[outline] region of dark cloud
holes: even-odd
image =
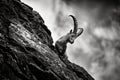
[[[99,4],[100,3],[108,5],[116,5],[120,4],[120,0],[62,0],[65,1],[67,3],[72,3],[70,2],[77,3],[90,3],[90,4],[94,3],[98,3]]]

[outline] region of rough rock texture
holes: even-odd
[[[0,80],[95,80],[81,67],[79,67],[79,66],[68,61],[68,59],[63,57],[60,57],[57,53],[54,46],[52,45],[53,41],[51,36],[51,32],[49,31],[40,15],[30,7],[19,0],[0,0]]]

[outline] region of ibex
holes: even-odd
[[[71,28],[70,32],[60,38],[56,41],[55,46],[59,54],[60,55],[64,55],[67,47],[67,43],[69,43],[73,44],[75,39],[82,34],[83,30],[83,28],[78,28],[78,23],[76,19],[73,15],[69,15],[71,18],[72,16],[72,18],[74,22],[74,29],[72,30]],[[78,29],[79,29],[79,30],[78,31]]]

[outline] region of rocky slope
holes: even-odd
[[[1,0],[0,3],[0,80],[95,80],[81,67],[80,67],[77,65],[70,62],[69,62],[67,58],[60,58],[56,51],[54,46],[52,45],[53,41],[51,35],[51,33],[47,27],[44,23],[44,21],[39,14],[35,11],[29,6],[23,3],[19,0]]]

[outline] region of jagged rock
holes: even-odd
[[[51,35],[51,33],[47,27],[44,23],[44,21],[40,15],[30,7],[19,0],[1,0],[0,3],[0,80],[94,80],[83,68],[78,66],[78,65],[71,63],[67,58],[61,57],[58,55],[56,51],[54,46],[52,45],[53,41]]]

